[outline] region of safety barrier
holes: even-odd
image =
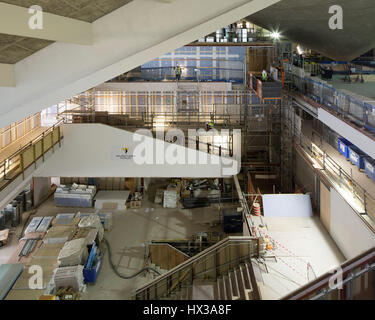
[[[375,248],[373,248],[353,259],[347,261],[334,270],[323,275],[299,289],[281,299],[283,300],[365,300],[374,300],[375,298],[374,281],[375,271]]]
[[[33,165],[36,167],[36,163],[38,159],[42,158],[44,162],[44,157],[47,152],[52,149],[53,150],[57,144],[61,147],[62,134],[61,125],[64,121],[60,121],[48,129],[21,149],[16,152],[6,159],[0,164],[0,190],[4,189],[11,182],[21,174],[24,180],[26,169]]]
[[[365,128],[374,133],[375,133],[375,101],[368,101],[366,97],[362,97],[345,90],[337,90],[330,85],[321,81],[316,78],[313,79],[305,76],[305,71],[294,66],[290,66],[286,67],[292,72],[291,76],[294,87],[297,88],[300,93],[309,97],[315,101],[336,112],[341,116],[352,121],[358,125]]]

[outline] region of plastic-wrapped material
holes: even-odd
[[[53,278],[55,285],[56,290],[63,288],[71,287],[75,292],[79,292],[84,286],[84,281],[83,272],[84,266],[82,265],[77,265],[79,266],[67,267],[62,267],[55,270]]]
[[[175,191],[170,191],[166,190],[165,192],[164,190],[164,198],[163,207],[166,208],[176,208],[177,206],[177,192]]]
[[[42,221],[40,223],[36,230],[36,232],[47,232],[47,231],[51,225],[53,218],[54,217],[44,217]]]
[[[76,230],[76,227],[70,226],[53,226],[48,230],[47,234],[43,240],[44,244],[45,243],[55,244],[64,243],[68,241],[71,240]]]
[[[54,225],[67,226],[76,226],[79,222],[80,218],[76,218],[76,214],[74,213],[67,213],[65,214],[57,214],[56,218],[52,221],[53,226]]]
[[[86,238],[81,238],[66,242],[63,247],[59,254],[58,259],[59,267],[74,266],[82,264],[85,264],[88,256],[88,252]]]
[[[92,214],[92,215],[82,218],[78,225],[79,228],[94,228],[98,230],[98,236],[100,242],[103,238],[104,234],[104,229],[100,219],[99,215],[95,214]]]
[[[43,217],[34,217],[29,224],[25,230],[25,235],[29,234],[30,233],[35,233],[38,227],[42,221],[43,219]]]

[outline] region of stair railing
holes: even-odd
[[[252,237],[230,237],[221,241],[184,262],[135,291],[134,299],[139,300],[157,300],[167,298],[176,290],[186,287],[192,286],[194,280],[202,280],[215,281],[221,276],[225,275],[230,271],[238,267],[241,263],[250,262],[252,258],[258,257],[261,250],[261,239]]]

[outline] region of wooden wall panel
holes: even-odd
[[[331,204],[330,195],[330,191],[321,181],[320,186],[320,218],[327,231],[330,232],[331,228],[330,229],[331,221],[331,217],[330,208]]]

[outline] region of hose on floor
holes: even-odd
[[[108,260],[111,267],[115,274],[119,277],[126,280],[134,278],[140,275],[144,272],[148,271],[152,271],[158,275],[161,275],[160,272],[155,269],[151,267],[146,267],[142,269],[134,274],[129,276],[121,275],[123,274],[119,273],[114,264],[112,258],[112,254],[110,245],[107,239],[105,238],[103,238],[106,245],[108,249]]]

